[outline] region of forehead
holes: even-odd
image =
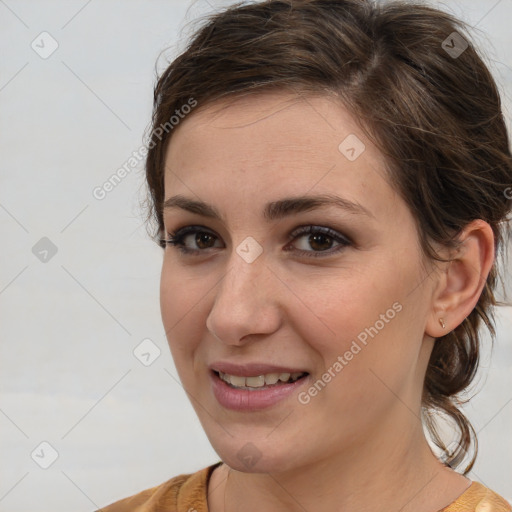
[[[341,102],[332,96],[296,94],[284,91],[254,93],[240,97],[228,98],[198,107],[180,123],[173,132],[170,147],[179,145],[182,152],[190,144],[196,143],[199,137],[206,145],[213,135],[217,140],[224,139],[226,143],[231,139],[239,141],[245,138],[244,150],[253,152],[266,148],[261,157],[277,148],[289,147],[298,151],[317,150],[327,150],[328,156],[348,134],[358,135],[361,139],[365,137],[360,127]],[[374,148],[369,150],[378,156]],[[302,145],[308,140],[312,144]],[[294,142],[300,145],[293,146]]]
[[[375,215],[396,195],[388,183],[383,157],[342,103],[329,96],[298,95],[282,92],[266,92],[210,104],[203,107],[199,106],[173,130],[166,154],[165,196],[187,193],[202,197],[222,197],[227,200],[245,198],[251,205],[255,196],[270,200],[286,195],[303,195],[309,191],[317,193],[342,193],[346,199],[361,203],[363,198],[375,197],[373,208]]]

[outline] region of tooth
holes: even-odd
[[[258,388],[263,387],[266,385],[275,385],[279,380],[283,382],[293,382],[295,381],[304,374],[304,372],[282,373],[280,374],[276,373],[272,373],[256,376],[249,377],[237,376],[226,374],[219,371],[219,377],[226,382],[234,386],[244,388]]]
[[[265,385],[265,378],[264,374],[259,376],[253,377],[246,377],[246,386],[249,387],[261,387]]]
[[[265,374],[265,384],[271,385],[276,384],[279,379],[279,375],[280,374],[276,373]]]
[[[229,375],[230,382],[235,386],[246,386],[246,378],[242,376],[235,376],[231,375],[230,377]]]

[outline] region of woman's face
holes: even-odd
[[[327,97],[303,97],[273,92],[229,102],[223,110],[196,109],[175,128],[166,156],[164,223],[168,234],[189,226],[197,227],[180,238],[188,254],[169,244],[165,250],[161,280],[161,306],[163,321],[178,374],[213,447],[226,464],[241,471],[265,472],[291,469],[334,457],[360,457],[382,449],[418,430],[422,385],[433,339],[424,333],[435,283],[423,263],[414,220],[405,203],[386,180],[383,158],[343,107]],[[212,218],[204,208],[191,211],[170,198],[177,196],[205,204],[221,218]],[[298,197],[339,196],[339,204],[308,205]],[[293,384],[273,383],[275,374],[308,372]],[[230,382],[256,390],[236,389],[221,380],[214,370],[237,376]]]

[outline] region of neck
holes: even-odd
[[[284,472],[277,471],[269,473],[247,473],[230,469],[225,482],[225,500],[223,512],[258,512],[263,509],[269,512],[286,511],[292,512],[346,510],[393,512],[434,512],[449,504],[467,488],[469,481],[441,464],[432,453],[425,439],[420,421],[414,417],[409,419],[411,428],[403,430],[391,425],[391,430],[382,425],[365,442],[309,464]]]

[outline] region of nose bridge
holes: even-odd
[[[216,337],[227,343],[237,344],[239,340],[248,334],[269,333],[276,329],[278,324],[278,314],[275,307],[275,290],[272,282],[275,277],[267,266],[268,262],[262,253],[262,247],[254,240],[245,239],[233,250],[228,264],[226,273],[216,288],[214,302],[207,319],[207,327]]]
[[[242,296],[249,292],[256,299],[258,294],[264,293],[264,287],[263,282],[267,281],[269,270],[267,267],[268,263],[268,259],[264,253],[263,246],[256,239],[251,236],[247,236],[234,246],[227,266],[228,270],[225,277],[220,284],[222,295],[229,291],[228,298],[233,295]]]

